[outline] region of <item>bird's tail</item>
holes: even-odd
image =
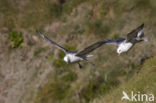
[[[147,38],[143,38],[144,41],[147,42],[148,42],[148,39]]]
[[[94,56],[92,55],[87,55],[86,57],[88,58]]]

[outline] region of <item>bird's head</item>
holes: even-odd
[[[66,56],[65,55],[64,60],[67,64],[69,61],[68,57]]]
[[[125,52],[121,50],[123,49],[119,48],[118,47],[117,52],[119,56],[122,52]]]

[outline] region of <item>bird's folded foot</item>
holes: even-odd
[[[95,66],[95,64],[91,62],[87,61],[87,62],[93,66]]]
[[[95,64],[91,62],[90,62],[86,59],[84,59],[85,61],[93,66],[95,66]]]
[[[93,66],[95,66],[95,64],[91,62],[88,62]]]
[[[79,62],[78,64],[80,69],[82,69],[82,66]]]

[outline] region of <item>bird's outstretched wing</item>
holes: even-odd
[[[53,41],[48,38],[48,37],[43,34],[39,32],[37,32],[41,37],[48,41],[52,44],[54,45],[65,52],[66,54],[67,50]]]
[[[144,25],[144,23],[138,27],[130,32],[130,33],[127,34],[127,42],[137,37],[139,32],[143,29]]]
[[[107,40],[106,39],[105,44],[111,44],[118,45],[126,39],[122,38],[118,38],[116,39],[111,40]]]
[[[82,56],[87,54],[91,52],[104,44],[104,41],[101,41],[97,42],[85,48],[76,54],[76,56]]]

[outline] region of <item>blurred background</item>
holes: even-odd
[[[0,103],[127,103],[127,101],[121,101],[122,93],[123,90],[129,93],[132,91],[139,91],[142,93],[152,93],[156,95],[156,33],[156,0],[0,0]],[[126,37],[127,33],[134,29],[143,23],[146,25],[143,30],[149,41],[136,44],[130,51],[119,56],[117,55],[115,46],[106,45],[91,53],[95,56],[89,59],[96,64],[94,67],[84,62],[80,63],[83,65],[83,69],[79,69],[78,64],[67,65],[63,60],[64,53],[37,35],[35,31],[38,30],[47,35],[51,39],[55,41],[69,50],[79,50],[99,40],[112,39],[120,37]]]

